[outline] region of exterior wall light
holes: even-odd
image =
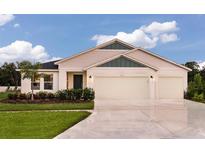
[[[150,76],[150,78],[153,78],[153,76]]]
[[[92,77],[90,74],[89,78],[91,79]]]

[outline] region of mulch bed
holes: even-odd
[[[36,99],[32,101],[33,100],[23,99],[15,99],[17,100],[3,99],[5,100],[0,100],[0,103],[4,103],[19,104],[51,104],[66,103],[83,103],[90,102],[92,101],[77,100],[76,101],[72,100],[67,100],[51,99]]]

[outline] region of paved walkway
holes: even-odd
[[[126,108],[121,107],[117,108],[115,107],[107,109],[99,109],[95,110],[91,116],[69,129],[64,132],[56,137],[58,139],[76,138],[91,139],[98,138],[102,139],[106,138],[110,139],[115,138],[175,138],[205,138],[205,104],[202,104],[190,101],[185,100],[184,104],[178,105],[171,104],[167,105],[162,104],[146,106],[138,106]]]
[[[11,111],[0,111],[1,112],[7,112],[5,113],[9,112],[7,113],[16,112],[65,112],[78,111],[84,111],[91,112],[92,114],[93,110],[84,110],[80,109],[78,110],[25,110]]]

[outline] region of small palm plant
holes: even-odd
[[[18,66],[22,75],[22,79],[30,79],[31,81],[31,83],[35,82],[35,79],[39,77],[41,75],[38,73],[38,69],[40,69],[41,65],[40,63],[35,63],[33,64],[29,61],[24,61],[20,63],[18,63]],[[33,84],[32,83],[31,89],[31,100],[34,100],[34,91]]]

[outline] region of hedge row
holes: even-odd
[[[84,88],[86,89],[76,89],[64,90],[60,90],[55,93],[53,93],[41,91],[34,94],[34,99],[51,99],[66,100],[70,100],[74,101],[79,100],[94,100],[95,96],[95,93],[93,89],[89,88]],[[26,93],[28,94],[22,93],[11,93],[7,95],[10,100],[18,100],[16,99],[25,100],[25,99],[30,100],[31,98],[31,93]]]

